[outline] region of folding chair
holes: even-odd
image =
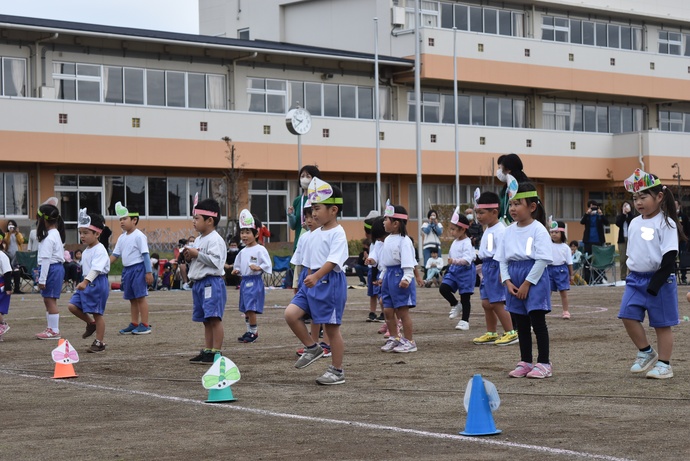
[[[38,291],[37,281],[34,277],[34,271],[38,266],[38,262],[37,251],[26,252],[18,251],[15,256],[15,268],[19,271],[20,279],[20,286],[18,287],[20,291],[25,291],[28,289],[29,292]]]
[[[272,273],[268,282],[268,286],[279,287],[284,286],[283,279],[287,277],[287,274],[290,269],[290,256],[273,256],[273,264]]]
[[[612,244],[605,246],[592,246],[592,255],[588,257],[588,262],[590,266],[590,280],[587,282],[591,285],[609,283],[615,286],[616,278],[616,267],[615,256],[616,258],[615,248]],[[606,278],[606,273],[610,268],[613,282],[611,282]]]

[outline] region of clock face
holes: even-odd
[[[297,108],[289,111],[286,117],[286,124],[289,131],[294,134],[299,135],[305,134],[309,132],[311,128],[311,115],[305,108]]]

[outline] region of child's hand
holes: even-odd
[[[409,287],[409,282],[406,280],[401,280],[400,284],[399,282],[399,287],[403,289],[405,289]]]
[[[145,278],[147,285],[152,285],[153,283],[153,275],[150,271],[149,273],[146,273]]]
[[[372,266],[376,264],[376,261],[371,258],[366,258],[364,262],[366,266],[367,265]]]
[[[188,262],[197,257],[199,253],[199,249],[189,247],[185,247],[183,254],[186,261]]]
[[[250,264],[249,267],[251,270],[256,271],[260,271],[262,270],[260,266],[254,264]]]
[[[469,264],[471,263],[464,259],[455,260],[457,261],[457,264],[465,266],[471,265]]]
[[[382,285],[382,281],[378,279],[374,281],[373,280],[372,285],[378,286],[381,286]],[[689,295],[690,297],[690,292]],[[690,298],[689,299],[690,301]]]
[[[421,287],[423,287],[425,284],[424,280],[423,280],[420,275],[419,277],[416,277],[416,281],[418,286]]]
[[[528,281],[525,281],[520,287],[516,295],[517,298],[523,300],[527,298],[531,285]]]
[[[79,283],[76,287],[76,290],[82,291],[86,288],[88,284],[88,280],[84,279],[83,281]]]
[[[690,302],[690,292],[688,292],[686,296],[687,301]]]
[[[44,290],[46,288],[45,284],[40,284],[40,282],[38,286],[39,290]]]
[[[509,294],[514,295],[512,296],[517,296],[518,289],[515,286],[510,279],[505,282],[505,284]]]
[[[303,282],[306,287],[311,288],[315,286],[318,280],[314,273],[306,277]]]
[[[239,274],[240,271],[238,269],[234,269],[232,272],[233,275],[235,275]]]
[[[570,275],[570,284],[573,285],[575,284],[575,278],[573,274],[571,277]]]

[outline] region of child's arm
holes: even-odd
[[[304,285],[310,288],[315,286],[317,281],[333,270],[336,266],[336,264],[332,262],[326,262],[318,271],[307,276],[304,280]]]
[[[151,262],[149,253],[147,252],[142,254],[144,260],[145,274],[145,280],[148,286],[153,284],[153,274]]]
[[[677,255],[677,251],[669,251],[663,255],[660,267],[652,276],[646,291],[651,295],[656,296],[663,285],[671,274],[675,272],[675,263]]]

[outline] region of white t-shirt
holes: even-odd
[[[519,227],[516,222],[512,224],[505,229],[504,237],[495,254],[494,259],[500,262],[507,262],[533,259],[534,260],[544,260],[547,264],[551,264],[553,260],[552,249],[552,242],[549,233],[546,229],[540,222],[535,220],[529,226]]]
[[[269,253],[263,245],[257,244],[253,246],[244,248],[238,253],[234,263],[234,268],[239,271],[240,275],[244,276],[255,275],[261,275],[262,271],[266,273],[272,273],[272,265]],[[256,265],[262,268],[260,271],[255,271],[249,268],[250,265]],[[298,242],[298,246],[302,241],[304,235],[301,235]]]
[[[306,256],[306,252],[307,244],[309,238],[311,234],[311,230],[307,230],[301,234],[298,241],[297,246],[294,252],[290,261],[291,264],[304,266],[304,260]]]
[[[224,239],[214,230],[205,236],[201,235],[197,237],[193,243],[192,247],[198,249],[199,253],[197,257],[192,260],[189,266],[188,277],[192,280],[200,280],[209,275],[216,276],[224,276],[224,266],[226,259],[227,251],[227,247]],[[237,258],[234,265],[237,266]]]
[[[81,263],[84,276],[87,276],[91,270],[97,271],[101,274],[108,274],[110,269],[110,258],[106,249],[101,243],[99,243],[93,247],[88,247],[83,250]]]
[[[426,267],[427,269],[431,269],[435,264],[435,268],[436,268],[440,270],[443,268],[443,259],[442,257],[432,258],[431,257],[427,260]]]
[[[634,218],[631,222],[628,229],[627,266],[629,270],[642,273],[655,272],[659,269],[663,255],[671,251],[678,251],[678,235],[675,223],[666,219],[662,211],[650,219],[644,219],[641,215]]]
[[[122,258],[123,267],[129,267],[143,262],[143,253],[149,253],[146,235],[138,229],[134,229],[131,233],[122,233],[119,237],[113,251],[113,256]]]
[[[2,276],[7,273],[13,271],[8,255],[3,251],[0,251],[0,276]]]
[[[48,275],[49,265],[56,263],[64,263],[64,245],[61,239],[60,234],[57,229],[50,229],[45,239],[38,244],[38,261],[41,268],[39,279],[39,284],[45,284]]]
[[[403,269],[408,268],[414,268],[417,264],[415,256],[415,252],[413,244],[411,240],[408,236],[403,236],[399,234],[389,234],[386,238],[377,254],[378,258],[378,262],[381,267],[386,267],[400,265]]]
[[[456,239],[452,242],[448,255],[449,260],[464,260],[471,264],[475,259],[475,252],[471,242],[471,238],[465,238],[460,240]],[[455,261],[454,264],[458,264]]]
[[[487,228],[484,232],[481,239],[478,256],[481,259],[493,258],[499,245],[503,240],[506,227],[504,223],[499,221],[494,225]]]
[[[304,267],[314,270],[320,269],[325,263],[330,262],[337,266],[333,269],[338,272],[343,271],[343,266],[349,256],[347,238],[344,230],[340,224],[330,230],[323,230],[323,228],[318,228],[311,232],[308,243],[310,251],[306,251],[303,259]]]
[[[566,243],[556,243],[552,241],[552,261],[551,265],[555,266],[559,266],[564,264],[569,265],[573,265],[572,256],[570,248]]]

